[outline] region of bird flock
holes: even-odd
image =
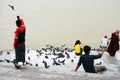
[[[46,47],[44,48],[32,50],[28,49],[26,51],[26,65],[29,66],[38,67],[49,68],[53,66],[57,66],[66,65],[66,64],[68,61],[68,60],[72,63],[73,63],[75,58],[76,58],[74,53],[74,49],[73,49],[66,47],[64,46],[66,45],[61,45],[60,47],[56,47],[51,45],[46,45]],[[15,53],[14,51],[10,52],[12,51],[0,51],[0,58],[1,56],[0,61],[1,62],[14,63],[15,59]],[[2,58],[3,55],[7,55],[6,56],[6,57],[4,56],[4,58]],[[72,57],[71,56],[73,57],[72,54],[73,56],[74,54],[74,58],[70,58]],[[9,59],[8,57],[9,55]]]
[[[31,62],[31,60],[35,61],[34,60],[39,60],[34,64],[36,67],[41,66],[41,62],[44,66],[44,68],[48,68],[52,66],[58,66],[65,65],[67,60],[71,60],[71,62],[72,64],[74,61],[75,60],[71,59],[70,54],[70,53],[74,52],[74,49],[71,49],[64,46],[66,45],[61,45],[60,47],[56,47],[51,45],[46,45],[46,48],[41,48],[40,50],[38,49],[34,50],[36,51],[34,52],[30,52],[29,48],[27,51],[27,55],[28,53],[26,64],[30,66],[34,66],[33,65]],[[35,55],[37,56],[33,58],[35,59],[32,59],[31,55],[28,55],[30,54],[34,55],[32,54],[37,53]]]
[[[51,68],[58,66],[68,66],[66,67],[73,65],[75,66],[75,64],[76,66],[80,56],[76,56],[74,51],[75,50],[67,47],[66,47],[65,43],[64,45],[62,45],[58,47],[50,45],[46,45],[45,48],[37,49],[26,49],[25,57],[26,59],[26,65],[32,67],[36,67],[45,68],[47,69],[53,67]],[[14,50],[12,51],[0,51],[0,62],[13,63],[15,62],[15,52]],[[102,65],[102,61],[96,61],[98,62],[94,65]]]

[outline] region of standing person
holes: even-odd
[[[25,67],[25,35],[26,29],[24,23],[25,22],[21,19],[17,17],[19,16],[17,16],[16,25],[17,27],[14,33],[14,44],[13,44],[15,51],[15,56],[16,60],[15,58],[15,63],[14,63],[16,68]],[[20,66],[19,67],[18,62],[22,62],[22,65]]]
[[[82,54],[82,51],[81,44],[80,40],[76,40],[75,44],[74,45],[75,50],[75,54],[78,56]]]
[[[103,66],[94,66],[94,59],[96,59],[101,58],[104,52],[104,49],[102,49],[102,52],[97,55],[90,55],[90,53],[91,47],[89,46],[84,46],[84,49],[83,49],[85,53],[86,54],[81,55],[78,63],[74,71],[77,71],[81,64],[83,64],[83,69],[84,67],[85,72],[93,73],[102,72],[100,71],[104,71],[107,69]]]
[[[119,33],[120,31],[118,30],[117,30],[113,33],[112,34],[110,39],[110,43],[108,47],[107,51],[109,54],[109,55],[114,57],[116,53],[117,50],[119,50],[119,40],[120,42]]]
[[[108,35],[104,35],[104,37],[101,42],[100,48],[103,49],[101,48],[105,48],[105,51],[107,49],[109,42],[107,36]]]

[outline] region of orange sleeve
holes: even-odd
[[[18,27],[14,33],[14,42],[13,46],[16,47],[17,46],[18,38]]]

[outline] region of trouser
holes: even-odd
[[[15,52],[16,62],[18,63],[19,62],[23,62],[24,65],[25,59],[25,44],[24,44],[20,46],[18,46],[15,48]]]
[[[100,72],[105,71],[107,70],[105,66],[95,66],[96,72]]]

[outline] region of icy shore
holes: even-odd
[[[73,49],[63,48],[58,49],[58,48],[45,48],[41,49],[37,49],[33,50],[30,49],[26,50],[26,59],[27,69],[17,70],[14,67],[13,63],[11,62],[15,57],[15,52],[13,51],[4,51],[0,52],[0,80],[80,80],[78,79],[83,80],[120,80],[120,55],[118,51],[115,57],[110,57],[107,52],[105,52],[102,58],[95,60],[95,65],[103,65],[107,67],[107,71],[106,71],[102,73],[93,74],[91,73],[85,73],[83,69],[82,64],[81,66],[77,72],[72,71],[76,66],[78,62],[79,58],[79,56],[76,56]],[[95,55],[99,53],[99,51],[91,51],[91,53]]]
[[[56,72],[56,71],[57,70],[53,71],[49,69],[44,69],[31,67],[27,67],[27,69],[20,70],[16,70],[13,66],[12,64],[4,63],[0,63],[0,80],[120,80],[120,77],[115,75],[112,75],[108,76],[110,75],[97,74],[93,74],[81,72],[70,72],[69,74],[67,73]]]

